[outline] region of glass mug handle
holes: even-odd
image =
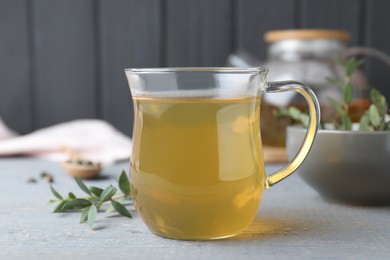
[[[304,160],[308,154],[313,144],[319,126],[320,118],[320,108],[318,100],[314,93],[308,86],[303,83],[296,81],[276,81],[272,82],[265,82],[265,89],[266,93],[278,93],[288,91],[295,91],[302,95],[306,100],[309,106],[309,121],[308,126],[305,137],[303,143],[298,152],[289,164],[277,172],[267,176],[265,186],[269,188],[287,177],[293,173],[301,164]]]

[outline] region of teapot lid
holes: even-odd
[[[269,31],[264,34],[264,38],[265,42],[270,43],[282,40],[297,39],[332,39],[342,41],[347,41],[351,38],[350,34],[346,31],[341,30],[321,29],[293,29],[291,30],[275,30]]]

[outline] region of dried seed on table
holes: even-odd
[[[27,180],[28,183],[35,183],[38,181],[33,177],[29,177]]]
[[[54,180],[53,176],[49,175],[47,177],[46,175],[43,179],[49,183],[53,183],[54,181]]]
[[[44,177],[51,175],[45,171],[44,171],[42,173],[41,171],[40,177],[42,178],[46,178]]]

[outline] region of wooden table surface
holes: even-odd
[[[177,241],[159,237],[148,231],[134,210],[132,219],[117,216],[106,218],[103,213],[99,213],[95,227],[92,231],[86,224],[79,224],[80,213],[60,214],[51,213],[52,208],[46,202],[53,197],[46,182],[40,179],[39,174],[44,170],[53,174],[55,179],[54,185],[61,194],[73,190],[77,195],[82,195],[75,182],[65,174],[58,164],[35,159],[15,158],[0,159],[0,247],[0,259],[20,258],[27,259],[148,259],[236,259],[240,257],[247,259],[271,258],[275,259],[323,258],[352,259],[390,259],[390,207],[362,207],[343,205],[324,201],[295,174],[269,190],[265,191],[258,215],[250,227],[243,233],[230,239],[206,242],[196,241]],[[118,177],[122,168],[127,169],[127,163],[120,163],[107,168],[103,174],[106,178],[87,182],[87,184],[104,187],[109,183],[117,184],[114,178]],[[268,173],[276,170],[281,165],[267,165]],[[38,183],[27,183],[29,176],[38,179]]]

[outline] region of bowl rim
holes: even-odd
[[[318,130],[317,134],[321,133],[334,134],[345,134],[364,135],[389,135],[390,133],[390,131],[370,131],[350,130],[345,130],[325,129],[318,129]],[[301,125],[291,125],[286,128],[288,129],[300,131],[302,130],[306,130],[306,128]]]

